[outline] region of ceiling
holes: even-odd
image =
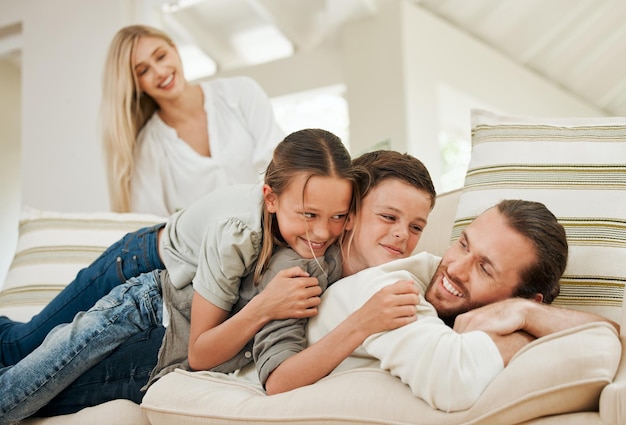
[[[551,81],[608,115],[626,117],[626,1],[622,0],[141,0],[160,10],[164,29],[173,36],[179,47],[184,46],[187,58],[199,71],[191,79],[209,75],[219,70],[230,70],[292,55],[296,52],[335,43],[341,26],[351,21],[374,16],[378,13],[382,3],[392,1],[406,1],[435,15],[497,50],[514,61]],[[9,60],[19,66],[20,56],[19,48],[21,25],[0,30],[0,58]]]
[[[187,42],[197,46],[215,61],[215,69],[229,70],[290,56],[296,52],[314,48],[326,44],[336,42],[338,30],[347,22],[375,15],[378,10],[379,2],[389,0],[162,0],[164,13],[162,22],[164,30],[173,36],[178,45]]]
[[[620,0],[409,0],[417,7],[423,8],[496,49],[513,60],[548,79],[609,115],[626,116],[626,1]],[[287,56],[326,43],[335,43],[338,29],[347,22],[377,14],[382,1],[400,1],[393,0],[180,0],[165,2],[164,26],[167,31],[175,34],[178,42],[185,40],[196,45],[213,59],[215,68],[226,70]]]
[[[498,50],[513,60],[548,79],[609,115],[626,117],[626,1],[620,0],[421,0],[418,5],[439,16]]]

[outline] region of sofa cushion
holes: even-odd
[[[85,408],[73,414],[63,415],[51,417],[32,417],[24,420],[19,423],[21,425],[110,425],[150,425],[148,419],[139,406],[131,401],[119,399],[121,400],[113,400],[96,406]]]
[[[109,246],[127,233],[143,227],[163,222],[165,219],[153,215],[125,213],[67,213],[43,211],[25,206],[20,217],[18,238],[16,251],[0,295],[0,313],[18,321],[27,320],[42,309],[63,287],[73,280],[80,269],[87,266]]]
[[[317,424],[411,424],[424,425],[473,424],[508,425],[539,417],[566,412],[596,409],[601,390],[613,377],[620,359],[621,347],[615,329],[606,323],[593,323],[564,331],[536,340],[521,350],[487,388],[473,407],[465,411],[447,413],[430,408],[425,402],[413,396],[409,388],[387,372],[377,368],[363,368],[334,373],[315,384],[273,396],[266,396],[258,382],[254,370],[244,374],[246,378],[209,372],[190,372],[178,370],[163,377],[149,388],[141,405],[152,424]],[[568,353],[566,362],[562,353]]]
[[[451,239],[455,242],[463,228],[485,209],[504,199],[524,199],[542,202],[554,213],[565,228],[570,248],[568,265],[561,281],[561,292],[555,301],[556,305],[598,313],[619,322],[626,275],[626,170],[626,118],[553,119],[504,116],[481,110],[473,110],[472,115],[472,153],[463,190],[459,202]]]

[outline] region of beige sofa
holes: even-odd
[[[622,335],[618,337],[614,330],[604,324],[587,325],[538,339],[521,351],[484,391],[474,405],[466,411],[448,413],[431,409],[424,401],[413,396],[408,387],[380,368],[362,368],[333,373],[316,384],[267,398],[255,382],[241,382],[248,374],[234,378],[204,372],[190,373],[179,371],[167,375],[149,389],[141,406],[152,424],[363,424],[405,424],[428,425],[477,424],[597,424],[626,425],[626,364],[623,350],[626,315],[622,308],[626,281],[626,118],[556,119],[506,116],[478,110],[472,112],[472,153],[462,190],[439,196],[418,249],[441,255],[450,242],[457,239],[461,230],[485,209],[504,199],[527,199],[542,202],[557,216],[567,233],[570,254],[567,268],[561,280],[561,292],[555,303],[560,306],[599,313],[622,324]]]
[[[537,340],[519,353],[468,411],[447,413],[431,409],[396,378],[376,367],[334,373],[316,384],[267,398],[246,371],[234,376],[175,371],[151,386],[141,407],[125,401],[114,401],[63,417],[27,420],[27,424],[415,424],[419,425],[474,424],[535,424],[626,425],[626,353],[622,348],[626,340],[626,311],[622,311],[626,270],[626,119],[554,120],[495,116],[479,112],[473,115],[473,150],[464,189],[440,195],[418,248],[441,255],[463,226],[484,208],[503,198],[533,199],[546,203],[566,227],[570,244],[570,259],[557,305],[600,313],[622,324],[619,338],[611,327],[600,324],[584,326]],[[129,230],[161,219],[131,215],[69,215],[27,211],[20,229],[20,241],[16,257],[0,297],[0,312],[17,318],[32,315],[83,265],[101,250]],[[84,255],[69,266],[67,250]],[[62,262],[65,275],[52,278]],[[51,280],[47,286],[39,278],[44,275]],[[80,249],[81,240],[91,249]],[[45,261],[35,253],[46,252]],[[61,261],[52,258],[52,253],[58,253]],[[54,269],[41,269],[54,264]],[[40,260],[51,264],[36,264]]]
[[[578,365],[568,365],[568,350],[585,341],[589,344],[599,337],[606,341],[606,329],[581,329],[562,338],[561,344],[547,345],[540,354],[519,358],[518,374],[506,370],[469,412],[449,414],[432,410],[413,396],[405,385],[382,370],[368,369],[332,375],[318,384],[273,397],[263,395],[256,384],[241,377],[217,377],[207,373],[175,372],[149,390],[142,408],[125,400],[114,401],[70,415],[51,418],[32,418],[24,422],[29,425],[80,424],[228,424],[232,423],[259,424],[263,423],[350,424],[362,423],[381,424],[537,424],[626,425],[623,413],[626,409],[626,362],[622,361],[613,382],[608,382],[613,369],[591,372],[582,366],[579,372],[568,368],[577,368],[586,361],[578,357]],[[442,255],[448,245],[461,190],[440,195],[418,248]],[[115,238],[129,227],[138,227],[160,219],[130,215],[70,215],[71,227],[76,228],[81,219],[90,224],[97,220],[100,227],[116,227],[105,231]],[[545,370],[554,367],[567,371],[554,378],[554,385],[546,385],[545,380],[527,385],[519,380],[525,374],[531,377],[537,372],[537,358],[544,360],[550,356],[559,360],[545,365]],[[24,220],[24,224],[36,222],[43,214],[47,223],[63,228],[64,214],[30,212]],[[5,289],[0,295],[0,302],[8,303]],[[582,412],[552,415],[565,410],[577,410]],[[570,386],[567,381],[570,374],[578,381]],[[85,227],[75,232],[94,234]],[[593,363],[612,362],[612,358]],[[17,314],[15,305],[9,313]],[[621,325],[626,327],[626,315]],[[586,355],[601,355],[593,351]],[[27,307],[32,311],[40,306]],[[88,238],[93,244],[93,234]],[[622,345],[626,338],[621,335]]]

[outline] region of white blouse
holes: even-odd
[[[131,182],[131,211],[168,216],[190,204],[216,188],[239,183],[254,183],[262,181],[265,169],[271,159],[275,146],[286,137],[276,122],[270,101],[260,86],[253,80],[247,77],[234,77],[215,80],[200,84],[204,94],[204,106],[207,116],[211,157],[201,156],[179,137],[175,129],[166,125],[155,112],[139,133],[135,153],[135,167]]]

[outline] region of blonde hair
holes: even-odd
[[[134,67],[134,49],[141,37],[151,37],[160,38],[173,45],[171,38],[158,29],[147,26],[135,25],[125,27],[118,31],[111,42],[106,59],[103,75],[100,115],[104,153],[106,161],[109,193],[112,210],[118,212],[130,212],[130,185],[134,167],[134,150],[139,132],[158,107],[155,101],[140,90]]]
[[[348,214],[355,214],[359,207],[360,197],[357,172],[352,165],[351,157],[339,137],[328,131],[319,129],[305,129],[290,134],[275,148],[273,157],[268,166],[265,175],[265,183],[272,188],[272,192],[279,196],[284,192],[291,183],[296,175],[303,172],[308,173],[307,181],[313,176],[335,177],[345,179],[351,183],[352,189],[352,198]],[[275,214],[270,213],[263,203],[263,216],[262,220],[263,232],[262,247],[256,264],[253,282],[258,283],[269,262],[274,250],[274,246],[287,246],[281,235]]]

